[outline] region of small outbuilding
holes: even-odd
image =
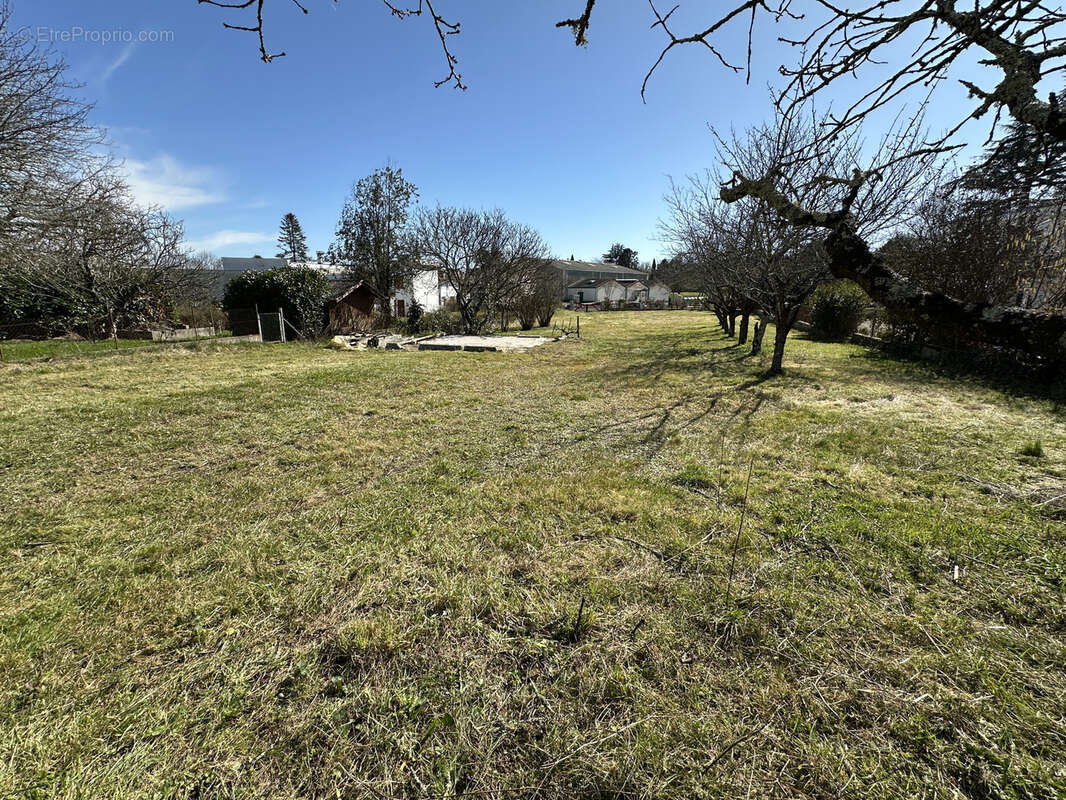
[[[652,280],[647,283],[647,301],[652,304],[661,304],[665,305],[670,302],[672,295],[672,291],[670,287],[660,281]]]
[[[329,305],[330,330],[341,333],[365,329],[373,317],[375,307],[383,297],[378,290],[365,281],[361,280],[333,297]]]
[[[635,304],[643,306],[648,302],[648,286],[646,282],[642,280],[632,279],[617,279],[617,281],[623,288],[625,292],[624,301],[628,304]]]
[[[577,305],[591,305],[609,303],[613,304],[623,302],[626,298],[626,290],[617,280],[609,278],[605,279],[588,278],[578,281],[569,285],[566,290],[566,300]]]

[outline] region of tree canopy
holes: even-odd
[[[308,262],[308,248],[305,234],[299,221],[295,214],[290,212],[283,217],[278,239],[279,249],[278,257],[286,259],[290,262]]]

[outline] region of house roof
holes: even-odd
[[[640,279],[647,277],[647,273],[615,264],[603,262],[592,262],[561,260],[553,260],[552,264],[555,268],[572,272],[591,272],[606,273],[616,276],[622,276]]]
[[[619,278],[615,281],[627,288],[630,288],[638,284],[647,287],[647,282],[641,279],[629,278]]]
[[[288,262],[284,259],[280,258],[221,258],[222,270],[257,271],[264,271],[288,266]]]
[[[569,285],[567,288],[572,289],[586,289],[597,288],[608,283],[617,283],[618,281],[612,278],[596,279],[595,277],[578,281]]]
[[[376,288],[364,280],[361,280],[356,283],[346,288],[335,294],[332,299],[334,303],[339,303],[343,301],[353,294],[360,291],[372,293],[376,298],[382,298],[383,296]]]
[[[312,262],[294,262],[292,266],[310,269],[319,272],[329,278],[334,280],[339,279],[344,277],[347,267],[337,264],[328,264]]]

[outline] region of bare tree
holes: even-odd
[[[38,238],[34,259],[7,264],[0,274],[0,286],[5,292],[18,293],[35,308],[51,308],[68,327],[76,327],[91,336],[104,335],[116,338],[120,328],[164,320],[173,301],[193,293],[200,285],[204,276],[182,249],[183,227],[159,210],[138,208],[129,196],[125,185],[115,177],[98,177],[81,185],[67,197],[68,211]]]
[[[723,327],[733,336],[736,314],[758,310],[775,322],[775,339],[770,374],[781,373],[787,338],[811,293],[831,277],[824,251],[811,231],[790,225],[757,200],[748,199],[727,205],[716,194],[722,178],[712,172],[690,178],[687,186],[676,186],[668,199],[673,216],[663,226],[665,235],[688,249]],[[805,131],[795,126],[783,131],[770,125],[751,131],[746,141],[723,142],[724,155],[738,165],[762,169],[782,163]],[[799,171],[793,171],[789,177],[798,185],[805,183]],[[759,352],[762,339],[760,328],[752,352]]]
[[[34,260],[40,236],[64,220],[71,210],[70,197],[83,182],[107,170],[109,165],[93,155],[93,148],[102,143],[102,136],[87,123],[88,107],[73,97],[76,87],[66,81],[66,65],[53,58],[13,29],[10,3],[4,2],[0,7],[0,245],[8,262]]]
[[[563,292],[562,273],[552,265],[551,261],[546,260],[530,264],[527,274],[523,276],[515,294],[508,304],[518,319],[522,330],[530,330],[536,325],[546,327],[561,304]]]
[[[956,183],[928,198],[904,232],[888,241],[877,253],[893,271],[935,292],[945,294],[965,302],[1019,306],[1047,310],[1060,309],[1066,296],[1066,254],[1064,250],[1064,210],[1061,198],[1021,202],[1004,202],[1000,196],[969,190]]]
[[[968,77],[958,79],[976,104],[950,131],[954,133],[966,122],[1003,108],[1017,121],[1066,141],[1066,122],[1055,95],[1042,102],[1036,95],[1041,81],[1066,67],[1066,11],[1028,0],[976,0],[960,10],[957,0],[871,0],[857,7],[843,7],[827,1],[800,6],[795,0],[747,0],[712,14],[687,32],[678,32],[675,17],[681,6],[661,7],[657,0],[649,0],[650,20],[667,40],[648,72],[643,87],[673,49],[687,45],[701,46],[732,72],[750,71],[756,25],[761,18],[789,25],[779,41],[795,50],[796,58],[781,63],[777,99],[786,111],[792,104],[802,104],[845,77],[868,71],[873,79],[832,122],[835,129],[851,127],[877,109],[941,83],[953,65],[972,51],[980,51],[985,64],[1001,72],[996,84],[980,86]],[[430,20],[449,67],[449,75],[436,84],[465,88],[448,40],[461,32],[461,22],[447,20],[430,0],[408,7],[383,0],[384,7],[397,18],[424,17]],[[264,0],[197,0],[201,2],[255,16],[244,24],[224,23],[227,28],[252,32],[259,36],[260,56],[266,62],[285,53],[269,54],[264,41]],[[570,28],[577,46],[586,46],[598,0],[574,0],[579,15],[556,22],[556,28]],[[310,11],[300,0],[291,0],[302,13]],[[894,65],[888,70],[879,69],[885,62]]]
[[[794,152],[789,161],[823,165],[824,169],[810,170],[807,186],[795,186],[783,177],[781,166],[761,172],[746,172],[740,164],[734,166],[732,179],[721,188],[721,197],[729,203],[752,197],[765,203],[791,225],[819,230],[834,276],[853,280],[899,317],[939,336],[997,345],[1056,359],[1066,358],[1066,318],[1028,309],[987,303],[968,303],[939,292],[931,292],[897,274],[871,247],[888,225],[898,224],[916,208],[934,174],[923,158],[932,158],[936,150],[924,151],[916,147],[916,126],[888,134],[867,161],[877,166],[862,169],[863,153],[840,146],[842,141],[819,137],[817,128],[808,131],[807,146]],[[800,189],[817,186],[820,190],[807,200]],[[844,137],[855,141],[854,127]],[[791,111],[785,121],[798,116]]]
[[[443,278],[456,293],[456,302],[465,333],[473,335],[483,331],[494,313],[509,304],[547,257],[547,249],[538,233],[529,227],[509,221],[502,211],[479,211],[441,207],[420,210],[415,221],[416,238],[420,252],[428,259],[436,263]]]
[[[65,81],[66,67],[12,28],[11,7],[6,3],[0,6],[0,240],[5,256],[0,265],[0,290],[8,310],[32,321],[54,320],[66,325],[81,324],[87,332],[115,335],[120,325],[161,315],[166,301],[196,271],[184,269],[186,259],[181,250],[181,226],[159,212],[137,209],[109,162],[94,154],[103,137],[87,123],[88,108],[73,97],[74,86]]]

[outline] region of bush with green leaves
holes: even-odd
[[[272,270],[247,272],[231,280],[226,288],[222,308],[227,311],[257,308],[260,313],[273,313],[281,309],[286,320],[305,338],[314,338],[321,334],[326,322],[326,306],[332,290],[329,280],[319,272],[308,267],[290,266]]]
[[[818,338],[833,341],[843,341],[855,334],[864,317],[870,300],[862,289],[850,281],[841,281],[820,286],[813,294],[810,302],[811,312],[812,334]]]
[[[449,335],[463,334],[463,324],[461,315],[457,312],[452,312],[444,310],[439,310],[423,314],[419,323],[419,332],[430,333],[441,333]]]

